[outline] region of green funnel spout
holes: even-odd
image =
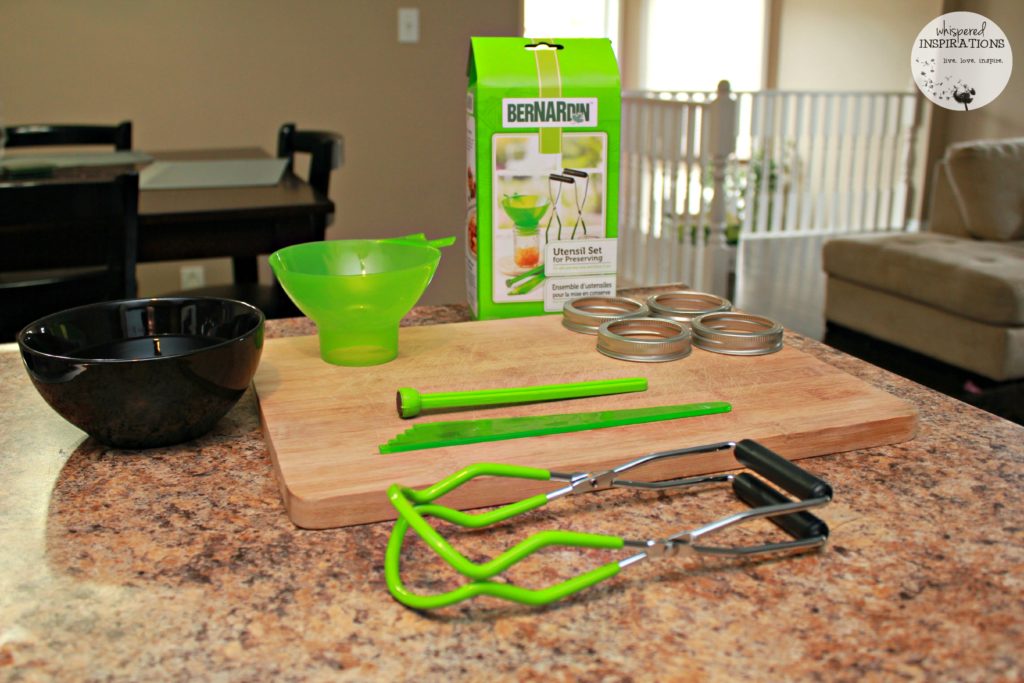
[[[511,195],[504,195],[501,201],[502,208],[515,225],[522,228],[536,228],[547,212],[551,204],[550,199],[537,195],[524,195],[515,194]]]

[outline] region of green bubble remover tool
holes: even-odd
[[[422,393],[413,388],[405,387],[398,389],[396,399],[398,414],[404,418],[412,418],[427,410],[475,407],[568,399],[647,391],[649,381],[643,377],[631,377],[545,385],[449,392]]]
[[[414,450],[596,429],[653,422],[729,412],[732,405],[723,401],[641,408],[549,415],[432,422],[414,425],[378,447],[379,453],[386,454]]]

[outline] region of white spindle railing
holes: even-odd
[[[915,145],[921,110],[916,95],[910,93],[766,92],[736,93],[741,121],[749,111],[750,127],[741,127],[739,148],[749,150],[749,155],[736,161],[741,186],[746,188],[736,210],[742,221],[742,238],[771,235],[889,231],[906,229],[913,212]]]
[[[916,147],[922,109],[915,94],[880,92],[730,92],[725,81],[717,92],[636,92],[623,95],[620,213],[620,278],[625,285],[677,281],[724,295],[730,262],[725,242],[787,235],[906,230],[914,213]]]
[[[623,98],[620,188],[620,276],[624,282],[635,284],[684,280],[688,282],[701,281],[703,274],[705,239],[697,239],[696,225],[706,223],[705,214],[708,205],[703,196],[704,175],[709,166],[706,147],[701,141],[710,93],[673,93],[663,96],[648,94]]]

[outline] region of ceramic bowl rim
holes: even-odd
[[[30,353],[35,356],[69,362],[95,365],[155,362],[184,358],[223,347],[244,340],[265,326],[265,315],[258,307],[243,301],[223,297],[203,296],[183,296],[122,299],[91,303],[62,310],[44,316],[26,325],[18,334],[16,338],[18,346],[22,353]],[[26,333],[51,318],[94,308],[106,307],[114,305],[139,304],[147,302],[189,302],[192,301],[212,301],[236,304],[257,314],[257,321],[251,328],[240,334],[216,344],[176,354],[164,356],[132,359],[128,358],[91,358],[63,355],[45,352],[32,347],[25,340]]]

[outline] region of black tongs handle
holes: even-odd
[[[732,484],[734,493],[745,503],[753,508],[793,502],[755,477],[747,473],[741,473],[734,478]],[[827,538],[829,533],[828,526],[824,521],[807,511],[800,511],[782,515],[768,517],[770,521],[794,538],[799,540],[817,537]]]
[[[826,482],[753,440],[746,439],[737,443],[734,452],[736,459],[742,464],[760,474],[770,481],[802,500],[813,498],[832,498],[832,487]]]

